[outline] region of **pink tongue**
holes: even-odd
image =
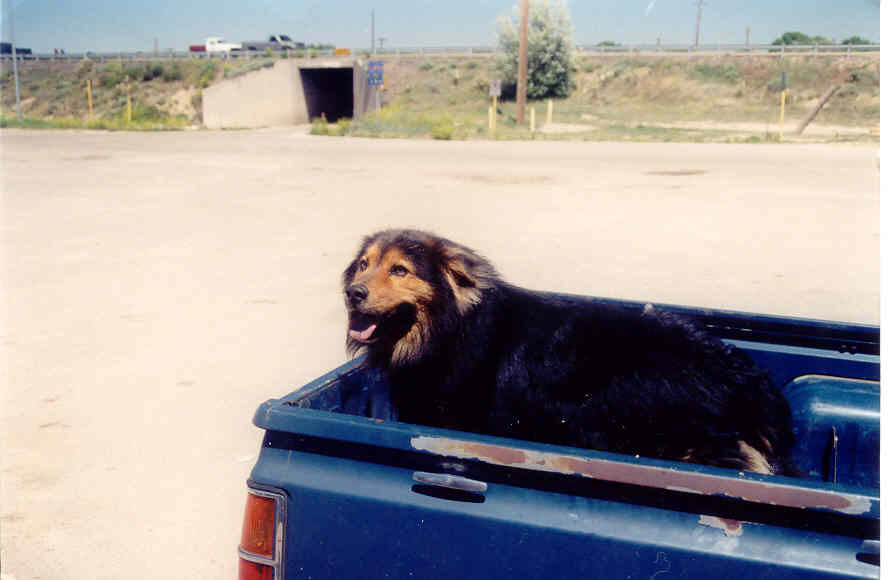
[[[354,339],[363,342],[367,342],[370,338],[376,328],[376,324],[371,324],[369,327],[362,331],[353,330],[349,329],[349,336]]]

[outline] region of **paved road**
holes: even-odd
[[[344,360],[345,319],[336,281],[362,235],[390,225],[434,229],[486,254],[509,280],[527,286],[580,293],[874,323],[879,315],[878,178],[873,147],[825,146],[441,142],[313,138],[294,130],[134,134],[86,132],[1,132],[7,319],[8,383],[2,407],[2,579],[233,578],[246,481],[261,435],[249,422],[257,404],[306,382]]]

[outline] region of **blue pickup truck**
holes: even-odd
[[[665,580],[669,578],[877,578],[879,574],[879,327],[661,305],[686,317],[749,354],[782,387],[793,411],[794,461],[802,476],[782,477],[466,433],[398,422],[390,403],[385,378],[355,359],[286,396],[260,404],[253,422],[265,431],[261,452],[247,484],[247,502],[239,554],[240,579],[398,578],[402,579],[589,578]],[[622,307],[639,309],[639,303],[612,301]]]

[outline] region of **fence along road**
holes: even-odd
[[[624,55],[643,54],[647,56],[694,55],[739,55],[779,57],[804,54],[825,56],[832,55],[872,54],[876,56],[880,55],[880,45],[782,45],[760,44],[702,44],[696,47],[688,44],[628,43],[614,46],[580,44],[576,46],[578,55]],[[193,59],[259,58],[265,56],[265,51],[233,51],[230,55],[225,53],[201,53],[167,49],[156,51],[83,52],[59,54],[49,53],[17,54],[20,61],[66,61],[87,59],[103,61],[116,59],[129,61]],[[468,56],[497,54],[498,48],[494,46],[431,46],[427,47],[386,47],[375,51],[376,56],[407,56],[457,55]],[[335,56],[335,49],[307,49],[303,50],[283,51],[274,53],[293,57],[312,56]],[[350,54],[357,56],[371,56],[368,48],[350,48]],[[4,62],[12,60],[12,54],[3,54],[0,58]]]

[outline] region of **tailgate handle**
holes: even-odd
[[[486,492],[488,488],[487,483],[455,475],[423,472],[418,471],[413,473],[413,478],[416,482],[427,485],[472,493],[482,493]]]

